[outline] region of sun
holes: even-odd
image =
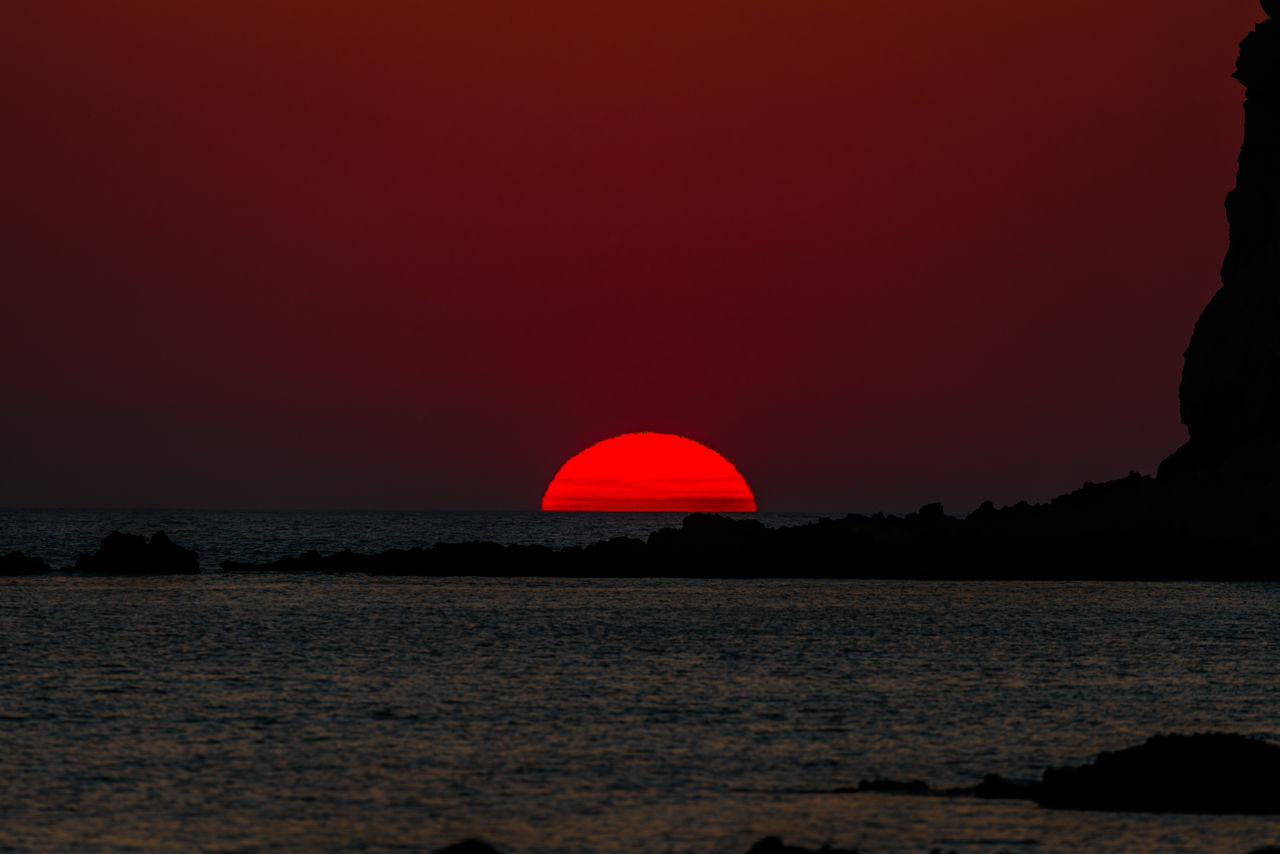
[[[542,510],[593,511],[670,511],[755,512],[755,497],[742,476],[726,458],[704,445],[679,435],[648,432],[622,434],[594,444],[572,457],[560,468],[542,496]]]

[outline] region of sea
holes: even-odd
[[[826,844],[870,854],[1098,852],[1245,852],[1280,841],[1280,818],[1046,810],[1024,801],[840,792],[865,779],[923,780],[936,788],[972,785],[991,773],[1032,781],[1048,766],[1076,764],[1163,732],[1226,731],[1280,742],[1280,585],[1252,583],[956,582],[807,579],[802,557],[766,580],[405,578],[222,572],[221,559],[268,559],[309,549],[366,551],[467,539],[570,544],[680,523],[659,514],[207,512],[207,511],[0,511],[0,553],[18,549],[64,566],[114,528],[142,534],[158,530],[199,551],[206,571],[193,577],[0,577],[0,852],[427,852],[465,838],[481,837],[506,854],[609,852],[742,854],[766,834],[813,848]],[[807,517],[759,514],[765,524],[795,524]]]

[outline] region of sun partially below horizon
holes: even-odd
[[[755,496],[743,477],[729,460],[705,445],[679,435],[648,432],[624,434],[593,444],[564,463],[546,489],[541,502],[541,510],[570,511],[659,511],[756,512]]]

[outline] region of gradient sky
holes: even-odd
[[[18,506],[533,508],[563,461],[606,436],[645,429],[687,435],[726,455],[748,480],[763,510],[902,511],[939,499],[951,510],[1049,497],[1090,481],[1149,471],[1186,438],[1176,409],[1181,357],[1197,315],[1216,288],[1227,232],[1222,206],[1241,138],[1243,89],[1230,78],[1239,41],[1263,15],[1255,0],[900,0],[436,2],[72,0],[9,5],[0,28],[1,203],[0,504]]]

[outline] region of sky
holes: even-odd
[[[748,481],[762,511],[902,512],[936,500],[954,512],[1051,496],[1156,465],[1186,439],[1176,404],[1182,354],[1198,313],[1216,289],[1228,232],[1221,202],[1234,181],[1244,90],[1230,78],[1239,42],[1264,15],[1255,0],[917,0],[477,0],[470,2],[279,0],[71,0],[12,5],[0,30],[0,283],[0,400],[0,506],[533,509],[565,460],[607,436],[646,430],[689,436],[728,457]]]

